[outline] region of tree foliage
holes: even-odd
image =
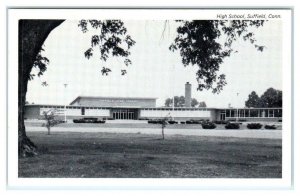
[[[255,91],[252,91],[250,95],[249,93],[248,99],[245,103],[245,106],[248,107],[260,107],[260,99],[259,97]]]
[[[259,51],[262,51],[266,47],[255,44],[256,40],[253,32],[249,32],[249,27],[257,27],[263,26],[264,22],[263,20],[257,20],[253,21],[249,20],[233,20],[229,21],[223,20],[200,20],[186,21],[180,20],[181,24],[177,29],[178,34],[169,48],[173,52],[177,50],[179,51],[182,59],[183,66],[193,65],[197,65],[199,69],[196,74],[198,85],[197,89],[201,91],[205,89],[207,90],[212,89],[212,93],[219,93],[227,83],[226,82],[225,74],[219,74],[220,65],[223,63],[225,58],[230,56],[233,52],[237,52],[233,49],[232,45],[238,38],[242,38],[243,40],[248,41]]]
[[[193,98],[191,100],[191,107],[196,107],[199,103],[197,99]]]
[[[207,107],[206,103],[207,102],[203,101],[199,103],[198,107],[203,107],[203,108]]]
[[[247,107],[262,108],[267,108],[282,107],[282,91],[274,89],[275,88],[269,88],[259,97],[254,90],[248,97],[248,99],[245,103],[246,108]]]
[[[51,126],[52,127],[53,127],[58,124],[62,123],[63,121],[56,119],[56,114],[57,110],[53,109],[49,109],[51,110],[45,111],[43,112],[44,120],[46,121],[42,126],[46,127],[48,131],[48,135],[50,135]]]
[[[81,29],[83,33],[86,33],[90,27],[99,30],[99,33],[92,36],[91,41],[91,47],[87,49],[84,53],[85,57],[89,59],[94,55],[95,49],[99,50],[100,56],[100,61],[107,61],[108,58],[113,56],[117,57],[121,57],[125,58],[123,62],[127,66],[132,64],[131,60],[128,58],[130,54],[130,49],[135,43],[131,36],[127,34],[127,30],[124,24],[121,20],[80,20],[78,25]],[[101,70],[102,75],[108,75],[108,73],[112,71],[111,69],[103,66]],[[121,69],[121,75],[125,75],[127,73],[125,69]]]
[[[174,96],[174,107],[184,107],[185,103],[185,99],[184,96]],[[165,106],[168,107],[172,107],[173,105],[173,98],[167,98],[165,101]]]
[[[260,98],[261,106],[262,107],[267,108],[278,107],[282,107],[282,91],[274,89],[275,88],[270,88],[269,89],[268,88]]]
[[[185,97],[183,96],[175,96],[174,99],[174,103],[175,103],[174,107],[185,107]],[[165,101],[165,106],[168,107],[172,107],[173,105],[173,99],[171,98],[167,98]],[[199,102],[197,99],[193,98],[191,100],[191,107],[195,107],[199,106],[200,108]],[[205,102],[200,102],[201,103],[203,104],[204,103],[205,105],[204,107],[206,107],[206,105]]]
[[[45,49],[41,48],[34,61],[33,66],[33,67],[38,69],[38,71],[37,76],[39,77],[47,70],[47,66],[49,63],[49,59],[46,57],[42,56],[42,51],[45,51],[43,50]],[[35,75],[35,74],[30,73],[28,78],[29,80],[33,80],[33,79]]]
[[[130,49],[135,43],[131,36],[127,34],[127,30],[122,21],[118,20],[80,20],[78,25],[83,33],[88,32],[90,28],[97,29],[100,33],[97,35],[92,35],[91,40],[91,47],[84,52],[84,56],[89,59],[93,56],[96,48],[98,48],[100,55],[100,61],[107,61],[109,57],[124,57],[124,63],[127,67],[133,62],[128,58],[130,54]],[[45,71],[46,71],[50,61],[47,57],[42,56],[43,48],[41,48],[34,61],[33,66],[34,68],[38,68],[38,72],[37,76],[42,76]],[[102,66],[101,71],[102,75],[108,75],[112,71],[111,68],[106,67]],[[125,75],[127,73],[126,69],[121,69],[121,75]],[[31,73],[29,76],[29,80],[33,79],[35,75]],[[42,82],[42,86],[48,86],[47,82]]]

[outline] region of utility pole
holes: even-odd
[[[237,113],[236,122],[238,122],[239,115],[238,110],[238,104],[237,107]],[[238,102],[238,97],[239,93],[237,93],[237,100]]]
[[[175,97],[174,93],[175,93],[174,89],[175,85],[173,80],[173,94],[172,92],[173,96],[172,100],[173,99],[172,109],[172,113],[171,117],[172,115],[172,120],[174,120],[174,115],[175,101],[174,97]],[[172,78],[176,77],[175,76],[174,73],[175,75],[175,66],[173,63],[173,77]]]
[[[66,113],[67,115],[66,105],[66,101],[65,99],[64,112],[64,118],[65,124],[67,122]],[[64,84],[65,90],[65,94],[66,92],[66,88],[68,84]],[[65,98],[66,100],[66,95]]]

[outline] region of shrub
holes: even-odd
[[[225,126],[226,129],[239,129],[240,128],[240,124],[238,123],[227,123]]]
[[[262,125],[263,124],[257,123],[249,123],[248,125],[247,123],[247,128],[250,129],[261,129]]]
[[[192,120],[193,124],[202,124],[203,121],[201,120]]]
[[[153,120],[148,120],[148,123],[151,124],[162,124],[163,123],[163,119],[151,119]]]
[[[202,124],[203,120],[195,120],[191,119],[193,120],[188,120],[187,119],[186,124]]]
[[[148,120],[148,124],[154,124],[154,120]]]
[[[89,118],[85,118],[84,120],[83,118],[84,123],[96,123],[97,119]]]
[[[95,123],[99,123],[102,124],[106,122],[105,120],[98,120],[96,121],[95,122]]]
[[[263,128],[268,129],[274,129],[278,128],[274,125],[265,125],[265,127]]]
[[[187,124],[192,124],[192,121],[190,120],[188,120],[184,123]]]
[[[73,119],[73,123],[79,123],[79,120],[77,119]]]
[[[155,119],[154,122],[154,124],[160,124],[160,120],[159,119]]]
[[[215,129],[216,127],[216,125],[214,123],[210,122],[203,122],[202,124],[202,128],[205,129]]]
[[[173,120],[169,120],[168,123],[169,124],[178,124],[178,122]]]

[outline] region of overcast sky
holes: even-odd
[[[131,50],[131,57],[132,63],[127,70],[127,75],[121,77],[120,70],[124,68],[123,59],[114,58],[106,62],[101,62],[96,54],[89,60],[84,57],[84,51],[90,47],[91,35],[97,33],[92,30],[87,33],[83,34],[78,27],[78,20],[73,21],[66,21],[53,30],[45,42],[43,55],[47,57],[50,61],[47,71],[40,78],[36,77],[29,83],[27,99],[30,103],[41,104],[68,104],[78,96],[105,96],[128,97],[157,97],[157,106],[162,106],[165,99],[174,95],[184,95],[184,84],[189,81],[192,85],[192,96],[199,101],[205,101],[208,107],[228,107],[228,105],[243,107],[248,96],[254,89],[260,96],[268,87],[282,90],[282,36],[281,21],[269,21],[261,28],[254,31],[258,44],[266,46],[264,52],[258,52],[250,43],[240,40],[233,45],[239,52],[226,59],[221,66],[220,73],[225,73],[228,82],[221,94],[214,94],[210,91],[197,91],[196,66],[183,67],[179,53],[170,52],[168,48],[176,35],[177,23],[170,21],[163,35],[164,21],[124,21],[129,34],[137,42]],[[103,66],[110,67],[113,71],[107,76],[103,76],[100,71]],[[45,87],[40,84],[45,80],[49,85]],[[63,84],[68,84],[66,89]]]

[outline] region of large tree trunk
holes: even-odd
[[[19,156],[24,157],[29,156],[33,156],[37,154],[36,146],[34,144],[26,135],[25,125],[24,123],[25,103],[27,90],[27,86],[29,78],[35,59],[41,48],[44,42],[48,36],[50,32],[63,22],[65,20],[19,20],[19,37],[18,44],[19,42],[18,69],[19,67],[18,74],[19,78],[18,85],[18,132],[18,140]]]

